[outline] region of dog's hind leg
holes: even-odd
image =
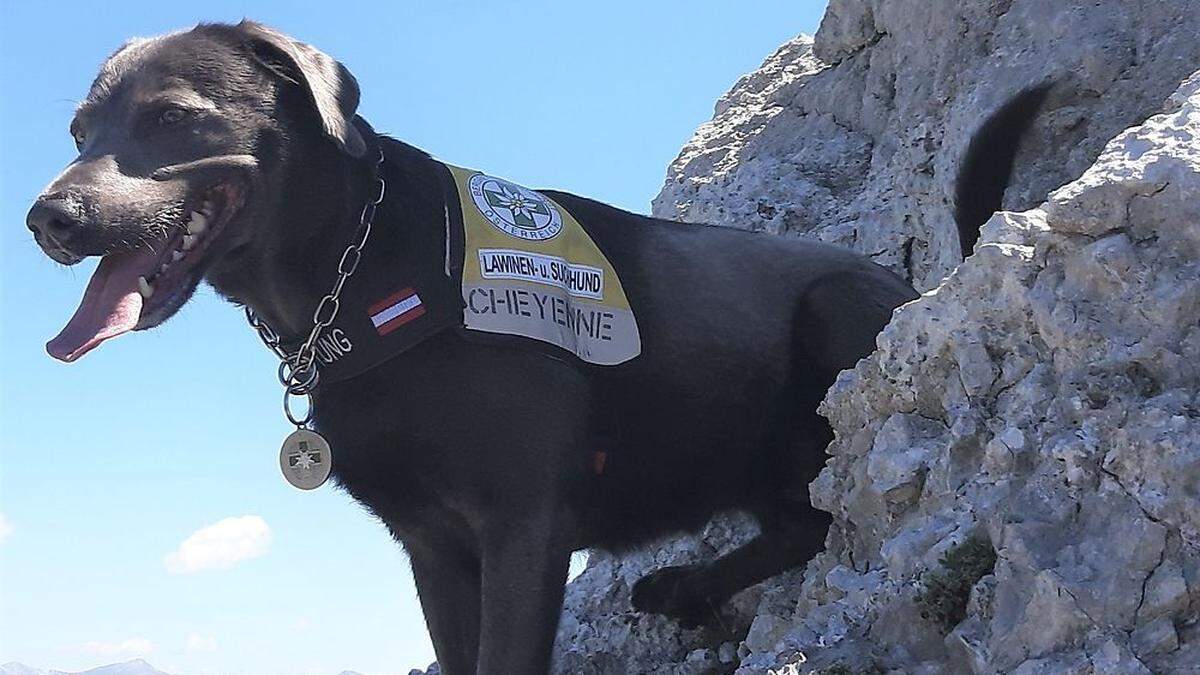
[[[821,550],[831,519],[831,515],[809,507],[805,518],[779,518],[763,522],[761,532],[744,545],[712,561],[659,569],[640,579],[633,588],[632,603],[638,611],[662,614],[676,619],[685,627],[714,624],[719,618],[720,607],[734,594],[759,582],[805,563]]]
[[[421,546],[409,546],[408,551],[422,607],[441,672],[445,675],[472,675],[476,673],[479,649],[481,580],[479,559],[466,551],[456,551],[448,547],[432,548]]]
[[[767,413],[766,470],[759,485],[767,497],[765,505],[755,509],[763,531],[745,545],[709,563],[662,569],[638,581],[632,597],[636,608],[678,617],[686,623],[699,623],[710,617],[718,606],[741,589],[804,563],[822,549],[832,516],[811,506],[808,487],[824,466],[826,446],[834,437],[827,421],[815,412],[839,372],[851,367],[874,350],[876,337],[888,322],[895,307],[918,296],[904,280],[883,268],[872,265],[827,275],[809,284],[799,299],[795,320],[795,357],[792,364],[792,380]]]
[[[721,605],[736,593],[759,582],[805,563],[822,548],[831,519],[830,515],[811,506],[807,487],[824,465],[825,448],[833,436],[828,423],[813,412],[816,408],[823,391],[822,387],[802,386],[796,383],[783,391],[767,414],[767,429],[760,477],[756,482],[762,497],[749,508],[760,523],[760,533],[743,545],[712,561],[664,568],[648,574],[635,584],[631,599],[636,610],[671,616],[687,627],[717,623]],[[833,377],[813,372],[813,380],[823,382]]]
[[[721,604],[735,593],[751,585],[806,562],[822,548],[832,515],[811,507],[807,488],[824,464],[826,446],[833,436],[827,422],[815,414],[818,405],[839,371],[851,367],[875,348],[875,337],[889,320],[893,308],[918,295],[905,281],[881,268],[871,266],[827,275],[810,284],[799,299],[795,320],[795,353],[793,379],[768,415],[765,469],[760,490],[769,496],[763,508],[755,509],[763,531],[745,545],[711,562],[660,569],[639,580],[632,591],[635,609],[673,616],[686,625],[708,624]]]

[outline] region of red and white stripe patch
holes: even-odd
[[[381,300],[368,308],[370,318],[380,336],[386,335],[407,323],[425,314],[425,307],[416,292],[411,288],[405,288]]]

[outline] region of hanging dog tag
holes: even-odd
[[[297,429],[286,438],[280,453],[280,466],[286,480],[295,487],[304,490],[310,490],[319,487],[327,480],[331,470],[331,456],[329,444],[320,434],[307,429]]]

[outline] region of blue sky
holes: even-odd
[[[309,494],[294,490],[279,477],[276,452],[288,428],[280,413],[274,362],[235,310],[204,290],[165,327],[113,340],[70,367],[47,358],[42,345],[66,323],[95,263],[62,269],[40,254],[23,226],[29,202],[75,153],[66,128],[100,61],[130,36],[150,35],[204,21],[254,18],[314,44],[346,63],[363,87],[362,114],[378,128],[430,151],[440,158],[534,186],[567,189],[643,213],[661,186],[665,169],[698,124],[710,118],[715,99],[787,38],[815,30],[825,3],[819,0],[564,3],[560,2],[231,2],[32,2],[0,0],[0,442],[0,662],[15,660],[42,667],[79,669],[139,656],[172,673],[268,674],[401,673],[433,659],[405,557],[380,526],[347,496],[326,487]]]

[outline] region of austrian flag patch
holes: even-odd
[[[392,294],[367,308],[371,321],[380,336],[384,336],[415,319],[425,314],[426,309],[416,291],[409,287]]]

